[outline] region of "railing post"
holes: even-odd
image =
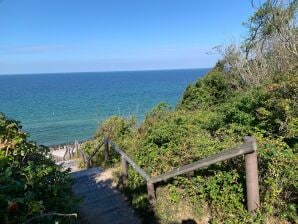
[[[71,160],[71,148],[69,144],[67,146],[68,154],[69,158],[67,159]]]
[[[128,178],[128,164],[126,160],[122,155],[121,158],[121,165],[122,169],[121,174],[122,174],[121,176],[123,185],[125,186],[127,184]]]
[[[72,147],[72,158],[76,157],[75,156],[75,143]]]
[[[92,166],[92,161],[90,157],[86,158],[87,162],[86,161],[87,165],[87,168],[91,168]]]
[[[244,142],[249,143],[251,143],[251,147],[253,147],[254,151],[254,152],[246,154],[245,155],[245,161],[246,181],[247,201],[247,206],[248,212],[253,213],[254,213],[255,210],[259,208],[260,204],[259,193],[258,172],[257,151],[257,147],[255,138],[249,136],[245,136],[247,137],[244,137]]]
[[[75,151],[77,159],[79,156],[79,150],[78,147],[79,149],[79,144],[77,140],[75,140]]]
[[[65,145],[63,148],[65,151],[63,158],[63,160],[66,160],[66,158],[68,151],[68,149]]]
[[[81,158],[83,162],[84,166],[85,168],[86,166],[86,160],[84,155],[82,151],[80,151]]]
[[[148,198],[149,202],[152,206],[154,205],[156,200],[155,189],[154,184],[150,182],[147,182],[147,186]]]
[[[104,148],[104,158],[105,162],[107,162],[109,158],[109,143],[108,139],[105,139]]]

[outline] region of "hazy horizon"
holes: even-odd
[[[149,71],[147,72],[154,71],[162,71],[181,70],[187,70],[206,69],[210,69],[213,67],[203,67],[199,68],[173,68],[155,69],[149,69],[131,70],[118,70],[100,71],[76,71],[58,72],[52,72],[34,73],[18,73],[4,74],[0,74],[0,76],[17,75],[37,75],[56,74],[66,74],[71,73],[69,74],[84,73],[109,73],[120,72],[118,73],[125,72],[140,72],[145,71],[143,72]]]

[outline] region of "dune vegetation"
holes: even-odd
[[[261,205],[255,216],[250,215],[246,208],[244,161],[242,157],[219,163],[208,168],[196,171],[193,176],[179,176],[157,187],[157,201],[153,211],[149,205],[146,193],[146,184],[139,175],[129,168],[129,183],[123,190],[128,196],[132,205],[148,223],[179,223],[184,219],[190,219],[200,223],[294,223],[298,221],[297,212],[297,195],[298,103],[298,74],[297,70],[298,60],[298,34],[296,18],[297,10],[297,0],[287,2],[274,0],[268,0],[258,7],[255,12],[244,25],[249,29],[247,35],[241,44],[217,47],[218,52],[222,54],[222,58],[210,72],[192,84],[188,86],[176,108],[172,108],[165,103],[161,103],[148,112],[145,119],[140,125],[133,116],[127,118],[116,116],[111,117],[102,123],[95,135],[94,139],[85,143],[86,152],[90,151],[104,137],[109,137],[149,174],[154,176],[242,143],[244,135],[254,136],[257,141]],[[119,167],[119,157],[111,151],[109,165]],[[105,165],[101,154],[92,161],[98,165]]]

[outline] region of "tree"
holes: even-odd
[[[298,57],[297,46],[297,26],[295,16],[297,12],[298,5],[298,1],[294,0],[286,4],[281,0],[267,0],[264,4],[259,7],[256,11],[250,18],[248,22],[243,24],[249,29],[249,34],[244,43],[245,50],[248,56],[250,52],[260,44],[262,52],[268,50],[270,51],[273,43],[277,41],[280,43],[284,44],[285,48],[292,54],[297,58]],[[252,2],[253,8],[255,4],[252,0]]]
[[[296,17],[298,5],[298,0],[292,0],[287,4],[280,0],[266,0],[262,5],[257,8],[255,12],[244,25],[248,28],[248,35],[240,46],[232,44],[224,48],[223,47],[219,48],[219,53],[223,55],[222,63],[227,73],[236,77],[239,81],[239,85],[258,85],[269,80],[271,80],[277,75],[286,75],[296,73],[298,65],[298,33]],[[252,2],[253,6],[256,5]]]

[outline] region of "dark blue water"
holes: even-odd
[[[36,141],[40,144],[51,145],[91,138],[99,124],[105,119],[112,115],[118,115],[127,116],[135,114],[139,120],[143,120],[145,114],[155,105],[160,102],[166,102],[173,106],[175,106],[181,97],[187,85],[206,73],[209,69],[189,69],[187,70],[173,70],[151,71],[79,73],[53,74],[15,75],[4,75],[0,76],[0,112],[4,112],[9,117],[21,121],[25,131],[31,133],[31,139]]]

